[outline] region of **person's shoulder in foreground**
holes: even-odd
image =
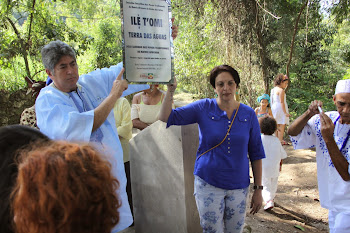
[[[15,180],[17,176],[18,168],[17,157],[18,159],[18,152],[25,149],[29,150],[39,143],[48,143],[49,141],[48,137],[43,134],[38,130],[34,128],[28,126],[18,125],[11,125],[7,126],[0,127],[0,149],[1,153],[0,160],[0,226],[0,232],[5,233],[10,233],[14,232],[13,225],[13,220],[14,218],[10,206],[10,196],[12,191],[15,184]]]
[[[86,144],[79,144],[61,141],[63,142],[55,142],[21,154],[17,182],[13,192],[13,211],[16,218],[15,223],[16,232],[20,233],[31,232],[98,232],[109,233],[119,220],[119,215],[118,208],[122,205],[116,192],[119,186],[118,180],[112,175],[111,168],[111,164],[95,149],[91,146]]]

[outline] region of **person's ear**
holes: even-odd
[[[336,95],[333,95],[333,101],[336,106]]]
[[[45,69],[46,72],[48,76],[52,79],[52,75],[53,76],[51,71],[49,69]]]

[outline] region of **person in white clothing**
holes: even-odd
[[[278,179],[282,164],[282,159],[286,159],[287,155],[278,138],[272,134],[277,130],[277,124],[275,119],[268,116],[266,116],[259,119],[259,121],[261,132],[261,137],[265,153],[266,158],[262,160],[262,184],[263,188],[262,192],[262,196],[265,203],[264,210],[268,210],[274,208],[274,199],[276,195],[277,187],[278,183]]]
[[[42,48],[42,58],[46,72],[53,82],[41,90],[35,104],[35,109],[37,121],[37,125],[42,133],[54,140],[60,140],[84,142],[91,142],[99,149],[100,153],[107,155],[112,166],[112,173],[119,182],[118,196],[120,197],[122,205],[118,208],[120,220],[118,224],[113,228],[112,232],[118,232],[125,229],[132,224],[133,220],[128,201],[126,190],[125,190],[127,182],[123,162],[123,152],[119,138],[113,112],[113,108],[117,100],[121,97],[144,89],[148,89],[149,85],[128,85],[127,81],[122,78],[124,70],[122,63],[108,68],[98,69],[87,74],[79,75],[78,67],[74,50],[67,44],[58,40],[51,42]]]
[[[331,233],[346,233],[350,232],[350,170],[349,166],[350,158],[350,144],[349,140],[350,130],[350,80],[340,80],[337,84],[333,101],[338,111],[322,112],[322,101],[314,100],[310,105],[306,112],[296,119],[289,128],[288,133],[291,137],[294,149],[303,149],[311,147],[316,147],[317,174],[320,199],[321,206],[329,210],[329,227]]]
[[[289,79],[286,75],[279,73],[275,78],[274,83],[275,87],[271,90],[270,99],[271,97],[271,108],[273,116],[276,119],[277,123],[277,128],[276,135],[279,139],[282,144],[285,145],[287,144],[283,139],[284,134],[285,126],[289,124],[289,119],[290,115],[288,110],[288,106],[286,101],[286,97],[285,90],[286,89],[288,85]]]

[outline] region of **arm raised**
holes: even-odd
[[[124,90],[128,89],[128,84],[126,80],[122,79],[122,76],[125,70],[124,68],[123,68],[113,83],[113,85],[112,89],[110,93],[107,97],[94,111],[94,120],[93,125],[92,132],[99,128],[107,118],[109,114],[112,110],[114,106],[116,101],[122,96]]]
[[[177,85],[176,79],[174,77],[174,83],[166,85],[168,86],[167,91],[165,97],[164,97],[162,105],[159,116],[159,120],[164,121],[162,122],[167,122],[169,117],[172,110],[173,96],[176,89]]]
[[[316,114],[318,114],[319,113],[318,108],[318,106],[322,106],[322,102],[317,100],[314,100],[309,106],[309,108],[290,125],[288,129],[288,135],[292,136],[296,136],[301,133],[301,132],[307,123],[310,118]]]

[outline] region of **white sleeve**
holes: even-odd
[[[295,136],[290,136],[291,141],[293,144],[294,149],[304,149],[311,148],[315,147],[316,143],[316,137],[314,123],[315,123],[316,115],[310,119],[299,135]]]
[[[80,141],[88,142],[91,136],[94,118],[94,110],[80,113],[75,107],[74,103],[70,103],[69,98],[64,96],[64,94],[60,94],[56,93],[52,94],[45,94],[43,93],[37,98],[35,106],[37,119],[37,124],[41,131],[51,139],[65,140]]]
[[[283,159],[287,158],[287,154],[285,150],[284,149],[281,144],[279,144],[281,149],[280,150],[281,159]]]

